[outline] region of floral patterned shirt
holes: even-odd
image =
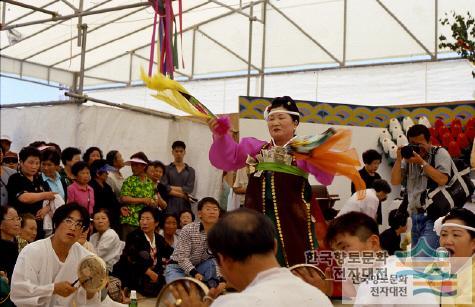
[[[148,177],[143,181],[137,176],[132,175],[125,180],[122,186],[121,191],[121,196],[127,196],[135,198],[153,198],[155,195],[155,188],[153,183]],[[121,224],[128,224],[134,226],[139,226],[138,214],[141,209],[146,205],[143,204],[131,204],[127,205],[128,209],[129,207],[130,215],[126,217],[121,216],[120,219]]]

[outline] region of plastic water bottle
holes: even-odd
[[[135,290],[131,290],[130,297],[130,302],[129,307],[136,307],[138,306],[137,299],[137,295]]]

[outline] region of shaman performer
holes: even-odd
[[[290,266],[306,262],[305,252],[319,248],[318,241],[323,239],[319,230],[325,227],[323,216],[312,194],[308,178],[310,172],[322,185],[330,185],[335,175],[345,175],[355,183],[357,190],[364,190],[364,184],[356,168],[360,164],[355,149],[348,149],[351,135],[349,130],[337,130],[330,129],[318,136],[304,137],[296,136],[295,132],[300,120],[300,113],[296,104],[292,98],[287,96],[275,98],[265,111],[264,115],[271,138],[270,143],[253,138],[243,138],[238,145],[229,134],[219,129],[221,119],[212,118],[207,121],[213,134],[213,142],[208,155],[213,166],[226,171],[236,170],[243,167],[247,164],[250,169],[250,176],[244,206],[262,212],[272,220],[276,228],[278,246],[277,259],[282,266]]]

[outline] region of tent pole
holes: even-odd
[[[247,96],[251,95],[250,94],[250,87],[251,71],[252,51],[252,39],[253,19],[253,10],[254,4],[251,0],[250,6],[250,10],[249,27],[249,34],[248,53],[248,65],[247,84]]]
[[[86,11],[69,15],[61,16],[45,19],[28,22],[16,24],[9,26],[4,27],[1,29],[2,31],[20,27],[28,26],[50,22],[62,21],[67,20],[81,16],[87,16],[96,14],[107,13],[120,10],[135,8],[137,7],[150,6],[149,2],[142,2],[138,3],[132,4],[102,9],[98,10]]]
[[[261,81],[260,92],[260,96],[262,97],[264,96],[265,76],[264,72],[265,66],[265,62],[266,42],[266,29],[267,9],[267,0],[263,1],[263,13],[262,11],[263,28],[262,51],[261,64],[260,77]]]
[[[81,46],[81,60],[80,64],[79,81],[78,91],[77,91],[79,95],[82,95],[83,91],[84,83],[84,72],[85,62],[86,48],[87,28],[88,28],[87,24],[83,24],[82,26],[81,24],[81,32],[82,30],[81,37],[82,35],[81,41],[82,45]]]
[[[57,16],[61,16],[56,12],[50,11],[43,8],[37,7],[23,3],[11,0],[2,0],[2,2],[21,7],[33,10],[33,11],[40,12],[51,15],[52,15],[54,19]]]
[[[82,21],[82,15],[78,17],[78,21],[77,28],[78,32],[77,39],[77,46],[80,47],[81,47],[81,39]],[[75,12],[79,13],[82,13],[83,11],[83,0],[80,0],[79,7],[79,9]]]
[[[434,25],[435,29],[434,31],[435,35],[434,40],[434,55],[432,58],[433,60],[437,60],[438,54],[438,0],[435,0],[435,16]]]
[[[347,0],[344,0],[344,10],[343,29],[343,61],[342,59],[343,67],[346,63],[346,49],[347,25]]]

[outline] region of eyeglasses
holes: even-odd
[[[83,228],[83,222],[81,221],[75,221],[75,220],[71,218],[67,218],[62,221],[69,227],[74,226],[76,230]]]
[[[15,217],[11,218],[5,218],[4,220],[12,221],[21,222],[22,220],[22,218],[20,217]]]
[[[3,161],[3,163],[8,164],[14,163],[18,163],[18,159],[14,158],[5,158],[4,156]]]

